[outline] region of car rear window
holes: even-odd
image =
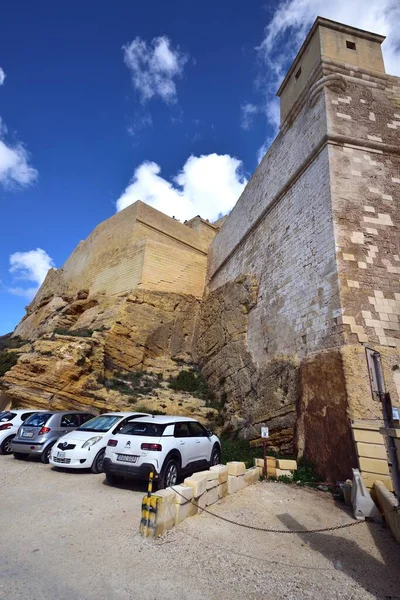
[[[15,417],[17,413],[13,413],[8,411],[4,411],[0,413],[0,422],[6,422],[11,421]]]
[[[131,435],[149,437],[161,437],[166,427],[166,424],[160,424],[148,422],[130,422],[125,424],[122,429],[118,433],[127,435]]]
[[[52,413],[37,413],[32,415],[25,420],[24,425],[35,426],[40,427],[44,426],[49,419],[52,415]]]
[[[115,415],[102,415],[91,419],[82,425],[78,429],[79,431],[98,432],[106,432],[110,430],[121,418],[121,416]]]

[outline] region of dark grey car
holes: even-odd
[[[96,415],[77,411],[65,411],[55,412],[48,411],[34,414],[27,419],[19,429],[11,444],[11,450],[15,458],[20,459],[24,459],[30,456],[40,456],[42,463],[48,463],[51,449],[55,442],[63,435],[75,429]]]

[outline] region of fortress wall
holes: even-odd
[[[257,363],[262,363],[277,354],[295,354],[302,356],[309,352],[341,344],[341,328],[336,325],[335,315],[341,315],[335,312],[340,306],[335,257],[335,247],[331,209],[328,149],[324,148],[303,174],[251,233],[237,251],[212,280],[214,289],[244,273],[251,273],[257,277],[259,284],[257,304],[249,313],[247,337],[248,347]]]
[[[97,226],[87,239],[79,244],[60,270],[51,272],[39,291],[30,308],[34,309],[45,296],[66,294],[73,295],[83,289],[88,289],[91,294],[101,293],[114,294],[130,291],[139,286],[143,288],[146,282],[154,289],[179,293],[193,293],[197,296],[201,296],[203,292],[209,238],[202,233],[177,221],[141,202],[136,202]],[[154,241],[158,252],[152,250],[145,254],[146,241]],[[165,271],[158,272],[161,262]],[[182,276],[184,268],[187,276]]]
[[[366,85],[362,82],[348,81],[345,91],[340,97],[327,90],[328,127],[330,132],[352,143],[330,146],[331,181],[340,291],[346,344],[367,344],[381,353],[386,387],[391,394],[392,402],[400,404],[400,391],[394,381],[400,360],[400,155],[397,151],[400,146],[400,95],[399,78],[376,78],[375,86]],[[380,412],[379,403],[372,401],[370,393],[362,394],[362,381],[369,381],[364,349],[361,353],[354,350],[348,357],[348,382],[350,407],[358,416]]]
[[[180,248],[171,246],[167,247],[163,244],[158,243],[152,240],[147,240],[145,247],[145,258],[140,285],[142,289],[156,290],[176,293],[178,289],[180,293],[191,294],[197,297],[201,298],[203,294],[207,264],[207,258],[205,255],[184,250]]]
[[[210,279],[210,288],[215,290],[216,280],[212,277],[216,271],[229,256],[261,216],[284,191],[288,184],[298,171],[316,151],[326,135],[326,118],[324,97],[320,95],[315,105],[302,110],[288,130],[279,134],[253,175],[235,206],[226,220],[210,248],[208,275]],[[219,276],[218,282],[222,280]]]

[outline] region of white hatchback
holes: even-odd
[[[127,421],[117,434],[110,437],[107,447],[103,465],[107,481],[111,484],[117,483],[120,478],[130,477],[147,478],[151,470],[156,475],[158,487],[167,487],[175,484],[183,475],[209,468],[220,463],[221,455],[220,439],[197,421],[188,417],[170,416],[152,416]]]
[[[0,412],[0,454],[12,454],[11,443],[19,428],[27,418],[36,413],[45,411],[41,410],[29,409],[11,409],[9,410]]]
[[[98,473],[102,472],[105,449],[110,438],[114,434],[123,426],[127,419],[134,419],[139,417],[146,416],[146,413],[124,412],[109,412],[93,418],[88,421],[73,431],[61,437],[54,445],[52,449],[49,461],[52,466],[59,467],[77,469],[91,469],[93,473]]]

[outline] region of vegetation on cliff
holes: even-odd
[[[23,346],[27,342],[18,337],[11,338],[11,334],[7,334],[0,337],[0,377],[4,376],[18,361],[18,352],[9,352],[9,350],[15,350]]]

